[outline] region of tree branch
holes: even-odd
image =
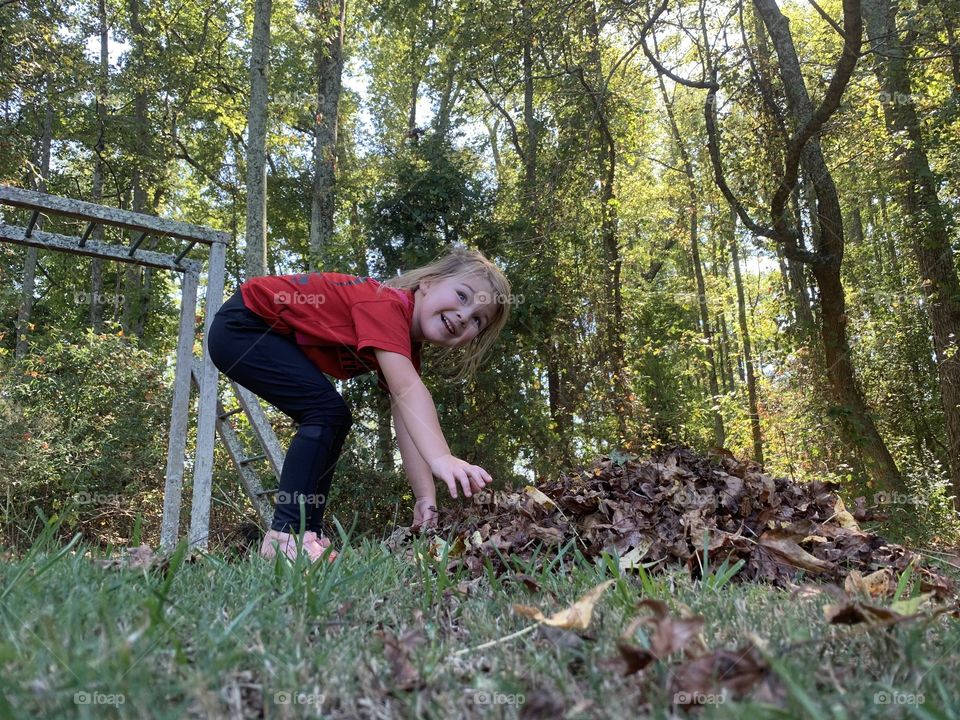
[[[846,34],[842,28],[825,12],[815,0],[807,0],[813,6],[816,11],[846,42],[848,38]]]
[[[659,73],[668,77],[675,82],[688,87],[702,89],[710,89],[716,85],[715,78],[710,81],[695,81],[684,78],[672,72],[661,63],[647,45],[646,38],[659,18],[666,9],[669,0],[661,0],[660,4],[646,21],[640,31],[640,43],[645,55]]]
[[[519,156],[524,158],[524,152],[519,138],[519,134],[513,119],[507,111],[503,108],[502,104],[498,103],[491,95],[483,83],[476,77],[472,77],[473,82],[481,89],[488,101],[506,120],[510,129],[511,140]]]
[[[777,52],[788,105],[792,113],[802,124],[789,143],[785,159],[784,174],[771,202],[771,214],[775,231],[785,236],[785,210],[790,194],[797,181],[801,157],[808,141],[819,132],[838,107],[859,57],[862,43],[862,19],[859,0],[843,0],[845,42],[833,76],[820,106],[814,111],[802,77],[787,18],[782,14],[775,0],[754,0],[754,4],[761,16]]]

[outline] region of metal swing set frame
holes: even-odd
[[[230,240],[229,234],[206,227],[23,189],[0,185],[0,204],[29,211],[30,217],[25,227],[7,224],[0,214],[0,241],[162,269],[182,275],[179,326],[167,455],[161,539],[161,548],[169,551],[178,543],[182,493],[190,416],[191,375],[199,386],[191,516],[188,538],[191,547],[206,548],[208,540],[215,439],[217,429],[230,446],[224,432],[230,430],[218,394],[218,372],[207,351],[207,336],[214,316],[223,301],[226,247]],[[204,303],[204,329],[202,358],[196,359],[193,352],[198,293],[203,262],[186,257],[197,245],[207,249],[207,273]],[[86,225],[79,237],[39,230],[37,224],[41,214],[82,221]],[[131,232],[135,239],[128,245],[103,242],[91,237],[97,226],[117,227]],[[164,253],[140,247],[151,236],[186,242],[177,254]],[[262,500],[263,491],[244,482],[262,520],[268,508]],[[246,394],[239,398],[247,415],[261,411],[254,398]],[[243,470],[253,458],[239,458],[232,448],[231,455],[241,470],[241,480],[245,480]],[[271,464],[278,468],[282,461],[271,452]],[[278,451],[274,436],[271,450]],[[256,409],[246,407],[251,400]]]

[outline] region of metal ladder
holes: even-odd
[[[222,398],[217,398],[216,430],[239,473],[240,482],[250,499],[256,512],[261,525],[265,529],[270,527],[274,512],[273,504],[265,497],[275,491],[264,490],[260,478],[252,464],[265,458],[278,479],[284,460],[284,453],[273,429],[255,395],[245,388],[231,381],[230,385],[241,406],[231,412],[225,409]],[[244,412],[264,453],[248,456],[242,442],[230,423],[229,416]],[[202,370],[199,360],[194,359],[192,366],[192,381],[199,389]]]

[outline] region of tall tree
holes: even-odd
[[[97,139],[94,146],[95,157],[92,184],[92,202],[99,204],[103,203],[103,191],[105,167],[104,157],[109,83],[109,32],[106,7],[106,0],[98,0],[98,9],[99,61],[97,79],[96,108],[97,112]],[[90,324],[95,333],[102,333],[104,324],[103,277],[104,261],[100,258],[93,258],[91,264]],[[94,230],[94,239],[103,242],[103,225],[98,225]]]
[[[313,182],[309,244],[309,264],[312,269],[319,269],[321,262],[321,253],[331,242],[334,230],[335,192],[337,167],[339,107],[342,81],[345,15],[346,0],[320,0],[317,4],[317,40],[316,61],[317,97],[313,144]]]
[[[247,195],[245,273],[247,279],[266,274],[267,270],[267,162],[266,143],[268,116],[269,88],[270,47],[272,0],[253,0],[253,26],[250,61],[250,100],[247,118]]]
[[[755,367],[749,327],[747,319],[745,295],[740,266],[739,247],[736,230],[737,222],[736,212],[731,211],[730,234],[730,248],[736,289],[738,318],[744,363],[744,369],[748,395],[749,415],[753,447],[753,457],[756,462],[762,465],[764,461],[763,456],[763,443],[759,418]]]
[[[910,225],[911,244],[920,274],[920,282],[926,301],[925,305],[930,321],[948,444],[948,456],[955,501],[960,509],[960,344],[960,288],[950,234],[953,218],[938,196],[938,181],[931,168],[915,102],[909,64],[911,51],[919,38],[915,20],[907,19],[908,29],[903,37],[898,23],[899,5],[886,0],[862,0],[868,35],[873,46],[873,66],[882,89],[881,100],[885,122],[891,139],[898,147],[894,156],[899,179],[897,192]]]
[[[17,318],[17,326],[16,357],[23,358],[29,351],[29,335],[34,306],[34,295],[39,253],[37,248],[30,246],[25,249],[20,305]],[[45,79],[45,108],[37,146],[36,173],[31,179],[35,190],[46,193],[50,169],[51,149],[54,117],[52,79],[49,73]],[[38,218],[35,227],[38,231],[42,226],[42,219]]]
[[[778,59],[778,73],[784,95],[786,110],[792,128],[769,208],[770,226],[757,223],[727,183],[722,161],[718,119],[719,71],[704,41],[704,80],[689,81],[666,68],[643,41],[644,51],[660,72],[685,85],[708,90],[704,106],[709,151],[717,185],[744,224],[753,232],[779,242],[787,256],[807,265],[818,285],[820,300],[820,336],[835,414],[841,434],[851,451],[860,459],[876,486],[889,489],[903,487],[900,473],[870,414],[855,375],[847,333],[847,319],[841,272],[844,249],[843,225],[838,193],[824,156],[820,138],[825,123],[836,112],[861,52],[863,28],[859,0],[843,0],[843,47],[825,94],[815,107],[802,73],[789,22],[774,0],[754,0],[753,4],[762,21]],[[817,227],[817,245],[810,251],[799,246],[800,229],[789,220],[788,203],[799,182],[801,168],[812,182],[816,211],[811,220]],[[667,7],[664,1],[643,28],[646,35]],[[706,39],[703,5],[699,14],[702,40]]]

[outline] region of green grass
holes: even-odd
[[[535,576],[541,587],[535,594],[508,575],[481,577],[465,596],[456,587],[469,576],[441,573],[419,543],[421,561],[391,553],[371,539],[350,543],[334,566],[309,568],[251,558],[229,561],[215,554],[188,560],[176,554],[162,570],[102,569],[89,547],[54,543],[52,525],[25,557],[0,563],[0,717],[270,717],[491,717],[603,718],[684,716],[670,704],[668,667],[655,664],[639,674],[623,678],[609,661],[617,657],[616,642],[642,597],[658,597],[678,611],[680,602],[707,619],[703,635],[708,648],[737,648],[749,638],[761,638],[784,686],[786,695],[777,707],[728,701],[707,707],[695,717],[960,718],[960,622],[948,617],[869,630],[825,625],[821,611],[829,596],[799,598],[777,589],[728,581],[729,568],[718,565],[704,583],[690,581],[684,572],[622,576],[598,603],[590,629],[582,633],[534,631],[482,651],[456,653],[521,630],[532,623],[511,611],[513,602],[538,606],[548,615],[564,608],[601,581],[619,575],[615,559],[591,564],[566,547],[560,563],[556,553],[541,552],[537,567],[516,563],[516,571]],[[378,629],[400,636],[414,629],[424,636],[411,657],[425,687],[410,691],[398,687]],[[906,702],[923,694],[924,706],[877,702],[878,692]]]

